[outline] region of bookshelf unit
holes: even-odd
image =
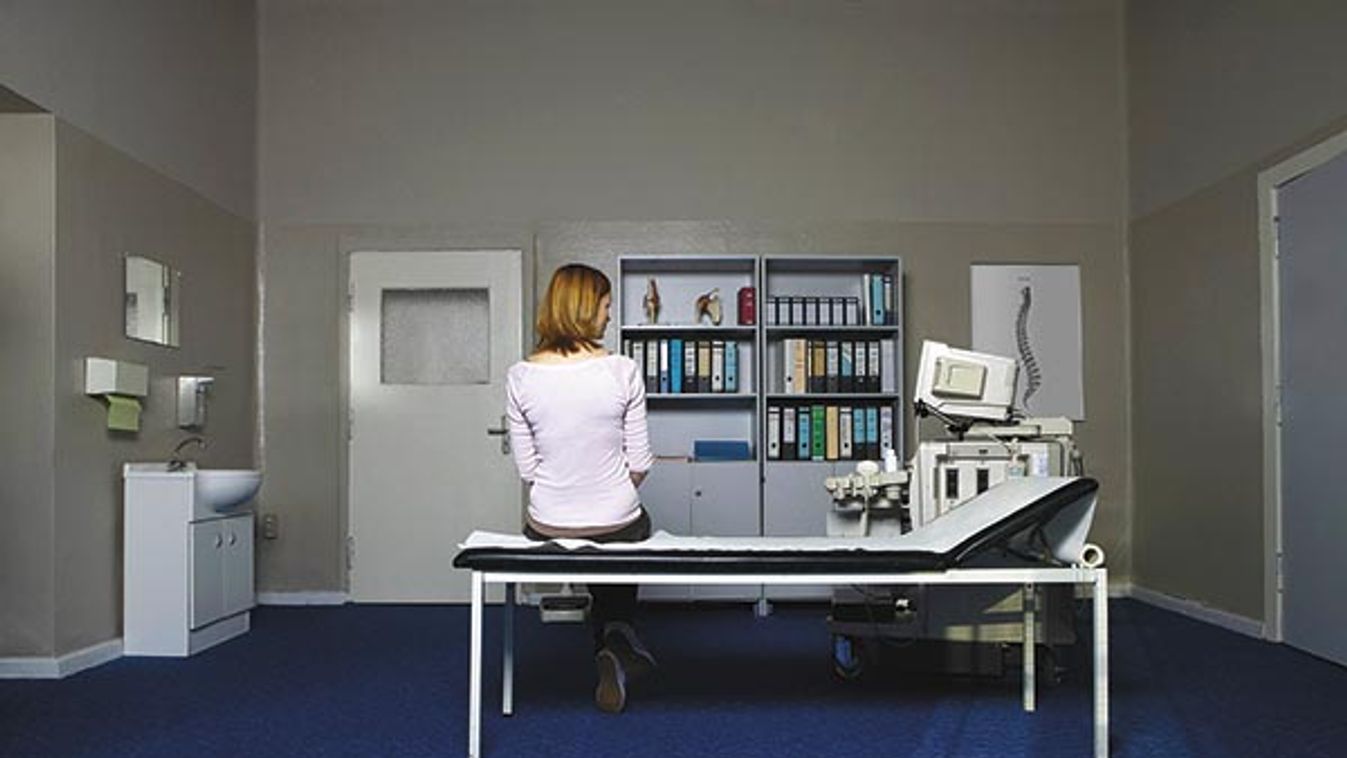
[[[741,287],[759,291],[759,259],[754,256],[624,256],[619,259],[619,273],[615,298],[622,352],[636,359],[647,371],[647,409],[651,446],[658,461],[641,488],[642,501],[652,520],[652,528],[678,534],[753,536],[761,534],[760,487],[760,393],[758,384],[759,332],[757,324],[740,324],[736,297]],[[642,585],[642,599],[758,599],[758,587]],[[698,441],[746,443],[748,456],[737,459],[694,458],[694,444]],[[721,305],[721,323],[697,322],[695,304],[697,297],[718,289]],[[643,301],[653,277],[662,303],[655,323],[648,323]],[[681,371],[673,366],[681,351]]]
[[[824,536],[831,500],[822,486],[825,476],[850,471],[861,457],[883,460],[881,428],[900,459],[904,459],[903,386],[902,265],[899,257],[787,256],[677,256],[637,255],[619,257],[619,273],[614,301],[622,352],[635,357],[647,371],[647,404],[651,444],[658,461],[640,491],[654,528],[677,534],[728,536]],[[672,341],[681,340],[686,370],[687,344],[731,342],[738,359],[734,391],[726,391],[723,373],[718,384],[673,386]],[[828,589],[808,586],[743,587],[700,587],[642,586],[643,599],[827,599]],[[807,455],[787,457],[780,452],[779,420],[769,425],[769,408],[797,414],[822,412],[825,433],[816,452],[811,438]],[[692,457],[695,440],[734,440],[748,443],[748,457],[741,460],[699,460]],[[694,301],[716,287],[722,301],[722,324],[696,323]],[[814,383],[789,384],[786,363],[789,350],[800,364],[815,365]],[[643,304],[650,278],[655,280],[662,306],[656,323],[648,323]],[[754,324],[739,324],[738,290],[752,287]],[[852,418],[850,451],[841,442],[843,408]],[[874,416],[875,439],[856,436],[858,408],[868,434]],[[645,353],[633,356],[637,342]]]
[[[831,500],[821,484],[827,476],[850,472],[859,459],[883,460],[883,448],[891,444],[900,460],[904,458],[904,428],[902,262],[898,257],[764,256],[762,262],[761,324],[763,363],[763,453],[762,534],[773,536],[815,536],[825,534]],[[829,588],[802,585],[765,587],[765,596],[771,599],[828,599]],[[801,447],[802,415],[807,415],[809,441]]]

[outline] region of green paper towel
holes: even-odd
[[[105,395],[108,402],[108,429],[122,431],[138,431],[141,407],[138,399],[133,397],[110,395]]]

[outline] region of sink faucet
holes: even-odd
[[[183,453],[184,449],[190,445],[195,444],[201,449],[207,448],[207,443],[205,439],[197,435],[193,435],[185,438],[176,445],[170,458],[168,465],[168,470],[174,472],[183,470],[186,466],[188,461]]]

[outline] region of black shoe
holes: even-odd
[[[600,710],[610,713],[619,713],[624,709],[626,700],[626,676],[621,662],[616,654],[608,648],[603,648],[596,656],[596,665],[598,676],[598,683],[595,693],[595,701]]]
[[[616,654],[625,671],[633,680],[649,673],[655,669],[657,665],[655,658],[639,639],[630,624],[623,622],[611,622],[604,627],[604,647]]]

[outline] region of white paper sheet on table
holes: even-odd
[[[1078,478],[1074,477],[1035,477],[1008,480],[917,530],[892,538],[790,537],[735,537],[679,536],[660,531],[643,541],[598,543],[583,539],[558,539],[543,543],[530,540],[522,535],[475,531],[459,546],[464,549],[497,548],[516,550],[537,549],[548,543],[567,550],[592,549],[603,551],[677,552],[694,551],[758,552],[832,552],[845,551],[886,552],[905,551],[945,553]],[[1043,530],[1054,555],[1060,560],[1073,563],[1079,559],[1091,524],[1096,498],[1093,493],[1066,508]]]

